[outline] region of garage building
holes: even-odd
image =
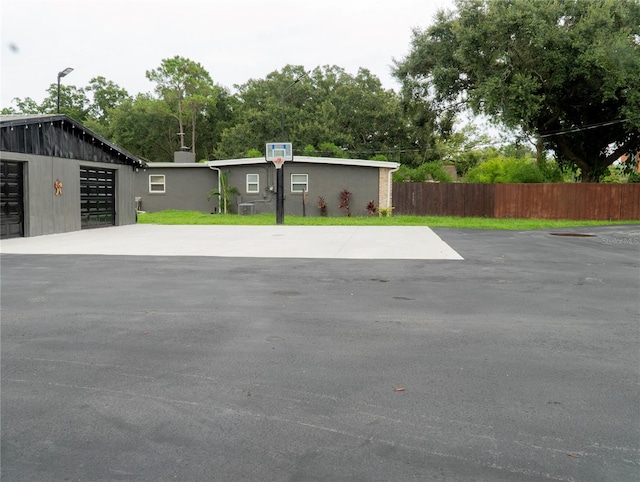
[[[0,120],[0,201],[1,225],[0,238],[46,235],[99,227],[132,224],[136,222],[135,201],[133,191],[135,172],[147,167],[143,161],[96,134],[66,115],[1,115]]]

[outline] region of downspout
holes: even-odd
[[[400,163],[396,168],[392,169],[388,172],[388,189],[387,198],[388,204],[387,209],[389,214],[387,215],[391,216],[393,214],[392,211],[393,208],[392,203],[392,175],[393,173],[398,171],[400,167]]]
[[[217,171],[218,175],[218,206],[219,214],[222,214],[221,199],[222,192],[221,189],[221,169],[209,165],[208,167],[213,170]]]

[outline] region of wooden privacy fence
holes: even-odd
[[[582,220],[640,220],[640,184],[593,184],[587,183],[545,184],[477,184],[455,183],[393,183],[393,198],[394,214],[503,218],[561,219]]]

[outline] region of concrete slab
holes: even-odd
[[[371,226],[189,226],[172,226],[140,224],[88,230],[27,238],[15,238],[0,241],[0,253],[27,254],[125,255],[148,256],[193,256],[279,258],[387,259],[458,260],[464,259],[429,228],[413,226],[383,227]]]

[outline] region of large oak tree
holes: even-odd
[[[553,150],[559,162],[580,168],[583,182],[597,182],[611,164],[623,154],[640,151],[640,1],[630,0],[456,0],[456,10],[439,12],[432,27],[414,30],[410,53],[395,65],[395,75],[403,84],[403,91],[409,103],[427,108],[436,107],[443,115],[457,109],[470,108],[477,114],[484,114],[509,127],[519,129],[536,140],[540,153],[543,149]]]

